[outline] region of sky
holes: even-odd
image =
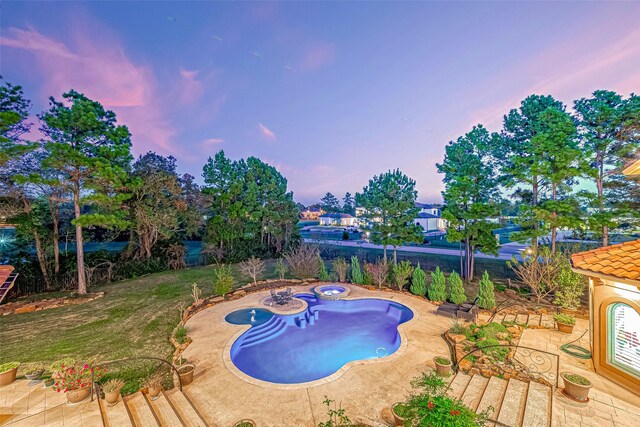
[[[311,205],[329,191],[341,198],[345,192],[359,192],[372,176],[397,167],[416,181],[420,202],[439,202],[443,186],[435,164],[442,161],[445,146],[480,122],[494,132],[500,129],[503,115],[530,94],[552,94],[570,107],[574,99],[588,96],[596,89],[610,89],[626,95],[640,91],[640,2],[181,2],[164,1],[44,2],[3,0],[0,12],[0,73],[7,82],[22,85],[35,115],[47,107],[49,95],[58,99],[72,87],[117,113],[118,121],[130,128],[135,156],[151,150],[178,158],[178,171],[201,178],[203,164],[220,149],[233,159],[255,156],[276,167],[287,179],[296,200]]]

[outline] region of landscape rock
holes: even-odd
[[[449,335],[450,339],[455,343],[460,343],[466,340],[466,336],[461,334],[453,334]]]

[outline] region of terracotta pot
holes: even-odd
[[[14,382],[16,378],[18,367],[15,368],[0,374],[0,386],[5,386],[10,384]]]
[[[438,357],[437,357],[433,359],[436,366],[436,371],[438,375],[445,377],[447,377],[451,375],[451,371],[452,365],[450,361],[448,364],[442,364],[437,361]]]
[[[569,397],[582,402],[587,402],[588,400],[589,391],[592,386],[591,382],[587,385],[579,384],[575,382],[568,380],[563,373],[562,378],[564,382],[564,393]]]
[[[245,419],[238,421],[235,425],[234,423],[234,427],[241,426],[241,425],[244,427],[244,424],[248,424],[254,427],[256,426],[256,424],[253,420],[249,419]]]
[[[105,400],[108,404],[113,405],[114,405],[118,402],[120,395],[120,390],[116,390],[109,392],[105,392]]]
[[[391,411],[394,418],[395,425],[398,426],[403,426],[405,422],[405,418],[403,418],[396,414],[395,407],[403,403],[399,402],[397,403],[396,403],[392,406]]]
[[[160,385],[156,385],[158,386],[148,387],[148,393],[152,401],[158,399],[162,390],[162,386]]]
[[[570,325],[559,322],[556,321],[557,327],[560,332],[570,334],[572,333],[574,326],[575,325]]]
[[[193,381],[193,379],[195,368],[194,364],[185,364],[177,368],[181,383],[184,386],[191,384]]]
[[[43,375],[44,371],[45,370],[38,370],[40,371],[36,371],[25,374],[25,377],[30,380],[38,380]]]
[[[76,390],[71,390],[66,392],[66,396],[69,404],[74,404],[79,403],[87,399],[90,396],[91,390],[90,386],[85,388]]]

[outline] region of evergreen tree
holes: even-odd
[[[350,192],[346,192],[344,197],[343,200],[343,209],[342,207],[343,212],[349,214],[354,215],[355,213],[355,199],[351,194]]]
[[[351,282],[355,284],[363,284],[364,280],[364,276],[357,256],[352,256],[351,259]]]
[[[410,290],[413,294],[421,296],[425,295],[427,290],[426,287],[426,276],[425,272],[421,268],[419,262],[417,266],[414,270],[412,277]]]
[[[323,210],[327,212],[340,212],[340,204],[338,199],[331,193],[327,192],[325,196],[321,200],[320,202]]]
[[[318,255],[318,267],[319,265],[318,274],[318,279],[321,281],[325,282],[330,280],[330,277],[325,264],[322,258]]]
[[[438,266],[435,271],[431,272],[431,283],[428,289],[428,296],[431,301],[440,302],[445,301],[447,297],[446,292],[446,280],[444,275]]]
[[[459,274],[455,271],[450,274],[448,279],[449,283],[449,301],[455,304],[461,304],[466,301],[466,297],[464,291],[463,282]]]
[[[399,291],[403,290],[408,280],[411,276],[413,272],[413,267],[409,261],[402,261],[393,266],[393,277]]]
[[[22,137],[29,132],[31,124],[27,121],[31,107],[31,102],[25,97],[21,86],[8,83],[0,85],[0,167],[6,165],[9,160],[18,158],[29,150],[36,147],[32,144],[27,142]]]
[[[494,292],[494,285],[490,279],[487,271],[485,271],[480,281],[479,285],[478,302],[478,306],[483,309],[492,310],[496,305],[495,297]]]

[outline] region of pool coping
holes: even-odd
[[[223,351],[222,357],[225,367],[233,374],[240,379],[250,384],[270,389],[283,390],[293,390],[313,387],[333,382],[341,377],[353,367],[367,364],[391,362],[403,355],[408,347],[408,338],[405,329],[411,322],[419,320],[420,316],[416,309],[409,304],[397,301],[393,298],[371,297],[353,297],[349,296],[340,300],[353,300],[376,299],[394,302],[404,305],[412,311],[413,317],[409,320],[397,326],[401,339],[400,347],[393,354],[375,359],[365,359],[355,360],[347,363],[334,373],[320,379],[306,382],[289,384],[275,383],[257,379],[243,372],[237,368],[231,359],[231,349],[236,340],[244,333],[251,328],[251,325],[232,325],[240,328],[227,342]],[[287,313],[286,315],[299,313]],[[298,294],[307,292],[296,292]],[[308,305],[305,303],[305,310]]]

